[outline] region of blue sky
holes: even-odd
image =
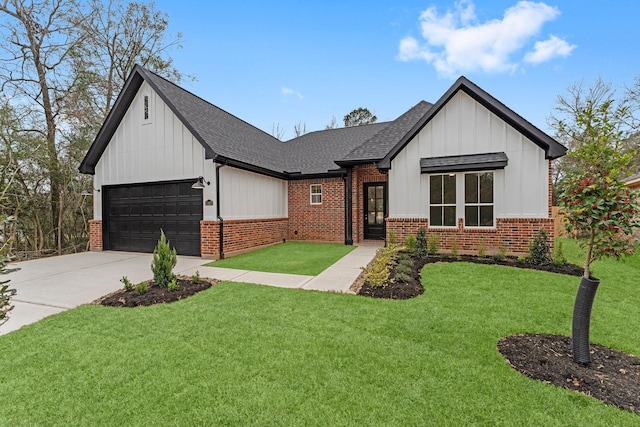
[[[197,82],[184,81],[183,86],[197,95],[269,133],[275,123],[286,131],[283,139],[293,138],[295,123],[306,123],[307,131],[324,129],[334,115],[341,126],[343,116],[357,107],[368,107],[381,121],[392,120],[421,100],[435,102],[460,75],[464,75],[544,131],[552,133],[547,123],[558,95],[564,94],[567,87],[582,79],[587,85],[600,76],[622,89],[640,75],[640,2],[615,0],[605,2],[560,0],[536,1],[372,1],[194,1],[156,0],[157,8],[169,15],[170,32],[183,34],[183,48],[172,53],[175,67],[182,73],[196,76]]]

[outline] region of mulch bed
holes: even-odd
[[[520,261],[515,257],[504,257],[500,259],[488,256],[484,257],[465,255],[461,255],[456,257],[446,254],[435,254],[421,260],[415,259],[409,281],[405,282],[396,280],[394,271],[391,272],[390,280],[385,286],[379,287],[372,286],[364,280],[364,275],[361,276],[352,290],[359,295],[385,299],[408,299],[416,297],[424,293],[424,289],[421,283],[420,273],[423,266],[430,263],[449,262],[468,262],[491,265],[498,265],[537,270],[576,276],[581,276],[583,272],[583,268],[573,264],[567,264],[560,266],[556,266],[552,264],[546,265],[538,265]]]
[[[148,287],[147,292],[140,294],[134,290],[129,291],[122,289],[101,298],[94,303],[105,306],[118,307],[132,307],[147,306],[164,303],[168,303],[180,300],[209,288],[217,283],[215,279],[201,278],[199,283],[194,283],[191,277],[178,276],[177,281],[179,285],[178,290],[170,291],[165,287],[158,287],[152,280],[147,281]]]
[[[590,344],[592,362],[589,366],[573,362],[571,337],[551,335],[524,334],[506,337],[498,341],[498,350],[514,369],[531,378],[588,395],[614,406],[640,414],[640,358],[596,344]],[[520,262],[517,258],[509,257],[498,259],[494,257],[458,256],[443,255],[437,254],[422,260],[414,260],[410,281],[406,283],[395,280],[394,272],[391,273],[391,281],[384,287],[374,287],[365,282],[363,273],[352,289],[356,294],[385,299],[406,299],[420,296],[424,291],[420,279],[420,273],[423,266],[430,263],[447,262],[468,262],[508,266],[545,271],[581,277],[583,270],[580,266],[569,264],[558,266],[550,265],[542,266]]]
[[[529,334],[511,336],[501,339],[497,346],[499,351],[515,370],[531,378],[588,395],[614,406],[640,414],[640,358],[596,344],[590,344],[592,363],[588,365],[575,363],[572,358],[572,345],[571,338],[566,336]]]

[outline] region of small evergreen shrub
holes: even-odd
[[[438,246],[440,238],[438,235],[432,234],[428,237],[428,254],[430,255],[434,255],[438,253]]]
[[[141,282],[135,286],[135,292],[139,294],[143,294],[147,292],[148,290],[148,286],[147,282]]]
[[[7,321],[9,317],[9,312],[14,309],[14,306],[10,304],[10,298],[16,294],[16,289],[10,289],[8,284],[11,281],[9,280],[0,281],[0,326]],[[8,272],[6,266],[6,262],[7,260],[5,256],[6,246],[5,244],[0,250],[0,274],[5,274]]]
[[[396,280],[403,283],[408,283],[411,279],[411,278],[408,274],[404,273],[396,273]]]
[[[397,242],[397,235],[395,231],[389,231],[388,236],[388,244],[391,245],[395,245]]]
[[[565,254],[564,256],[562,243],[560,240],[555,247],[555,251],[552,262],[554,266],[563,266],[567,264],[567,260]]]
[[[127,277],[128,276],[123,276],[120,280],[121,283],[123,283],[125,291],[131,291],[134,289],[134,285],[133,284]]]
[[[157,245],[153,253],[153,260],[151,268],[153,273],[154,280],[157,285],[161,287],[166,287],[170,281],[174,278],[173,269],[177,262],[177,256],[175,248],[171,249],[163,231],[161,229],[161,235]]]
[[[406,252],[398,252],[396,258],[397,262],[400,264],[407,262],[411,264],[413,263],[411,256]]]
[[[199,284],[200,282],[200,276],[199,271],[196,271],[194,275],[192,275],[192,282],[195,284]]]
[[[175,277],[168,283],[167,287],[168,291],[173,292],[173,291],[177,291],[179,288],[179,284],[176,277]]]
[[[529,243],[529,260],[532,264],[539,265],[548,265],[552,263],[552,258],[550,249],[550,245],[548,239],[548,235],[544,229],[540,229],[537,234],[535,238]]]
[[[528,259],[524,256],[518,256],[517,261],[517,262],[521,264],[525,264],[527,260]]]
[[[416,250],[416,236],[412,235],[407,235],[404,240],[404,245],[406,250],[410,253],[414,254]]]
[[[498,249],[498,254],[497,252],[494,256],[494,259],[497,261],[504,261],[506,258],[506,249],[504,246],[500,246]]]
[[[416,241],[415,256],[419,259],[423,259],[427,257],[428,253],[428,246],[426,228],[424,227],[419,227],[417,234]]]
[[[398,264],[395,269],[396,275],[399,274],[410,274],[412,270],[412,267],[408,265],[404,264]]]

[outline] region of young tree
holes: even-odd
[[[375,123],[377,121],[377,117],[374,115],[366,108],[359,107],[359,108],[353,110],[343,117],[345,127],[357,126],[362,125]]]
[[[577,142],[568,154],[575,166],[567,170],[560,201],[568,232],[573,233],[580,239],[581,246],[586,249],[583,278],[576,297],[573,320],[573,358],[578,363],[590,363],[589,342],[589,333],[591,309],[600,280],[591,277],[590,265],[596,260],[605,257],[619,257],[635,252],[633,231],[638,225],[638,196],[624,185],[623,179],[627,173],[632,153],[623,151],[622,147],[626,138],[624,124],[629,115],[629,110],[624,106],[615,107],[613,100],[609,99],[597,104],[589,102],[583,107],[577,108],[573,119],[571,137]],[[560,120],[561,128],[568,125]]]

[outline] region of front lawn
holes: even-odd
[[[253,271],[307,275],[313,276],[317,275],[356,248],[342,244],[299,242],[293,241],[279,244],[222,260],[211,262],[207,266],[230,268]]]
[[[2,425],[258,425],[262,426],[303,425],[379,426],[384,425],[558,425],[639,425],[639,415],[608,406],[592,398],[530,379],[514,371],[495,349],[499,338],[516,333],[570,334],[572,308],[579,278],[514,268],[463,263],[429,264],[423,269],[424,295],[405,301],[375,299],[351,295],[302,291],[226,282],[176,303],[138,308],[116,308],[86,305],[0,337],[0,364],[4,367],[0,400]],[[593,308],[592,341],[640,355],[640,294],[636,285],[640,272],[640,255],[624,263],[606,261],[597,263],[593,273],[603,281]]]

